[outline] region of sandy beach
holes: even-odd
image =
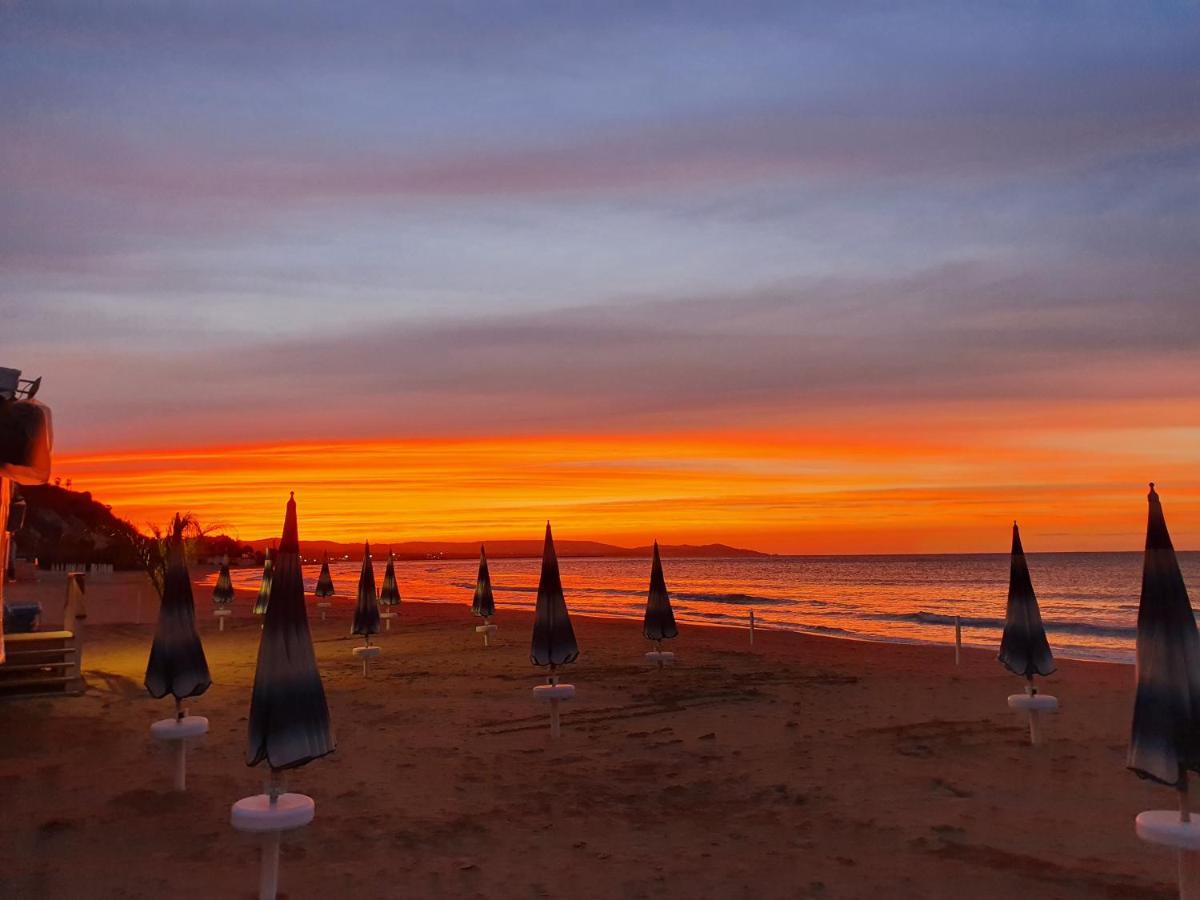
[[[1004,703],[1021,685],[1002,671],[991,652],[969,650],[956,671],[952,649],[878,644],[760,631],[752,650],[742,629],[687,627],[673,646],[680,664],[659,672],[642,664],[645,645],[637,622],[575,617],[582,657],[567,673],[579,693],[565,708],[562,740],[551,743],[545,711],[530,696],[541,675],[527,661],[531,616],[499,610],[496,645],[484,650],[466,606],[406,603],[392,632],[379,635],[384,655],[366,681],[351,654],[348,602],[341,600],[326,624],[313,619],[314,639],[338,740],[337,753],[292,774],[289,785],[316,799],[317,820],[284,840],[281,889],[287,897],[997,897],[1172,897],[1173,855],[1135,840],[1134,814],[1175,803],[1172,792],[1141,782],[1123,769],[1133,685],[1132,667],[1064,661],[1045,687],[1063,706],[1048,722],[1046,746],[1029,747],[1026,726]],[[215,684],[189,708],[211,720],[211,734],[190,754],[188,793],[172,794],[168,756],[149,739],[148,726],[172,710],[141,687],[153,624],[89,624],[85,657],[87,694],[78,698],[13,701],[0,705],[0,803],[7,829],[0,851],[0,896],[19,898],[252,897],[256,886],[258,846],[227,823],[230,803],[261,788],[264,772],[243,765],[249,692],[260,631],[241,593],[231,627],[219,635],[208,603],[199,602],[198,617]]]

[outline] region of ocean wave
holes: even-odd
[[[742,606],[761,605],[765,606],[778,605],[792,605],[797,602],[787,599],[775,598],[739,593],[708,593],[686,592],[673,592],[671,596],[673,600],[688,601],[697,601]]]
[[[1079,622],[1068,622],[1052,620],[1044,623],[1047,632],[1088,636],[1132,639],[1136,637],[1136,627]],[[955,624],[955,617],[951,615],[922,611],[896,614],[880,613],[864,613],[861,617],[880,621],[913,622],[921,624],[951,626]],[[1004,618],[988,617],[959,616],[962,626],[1000,630],[1004,628],[1005,622]]]

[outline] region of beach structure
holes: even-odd
[[[327,610],[333,605],[329,599],[335,592],[329,567],[328,552],[324,552],[322,565],[314,591],[314,597],[318,599],[316,605],[320,612],[321,621],[325,622]]]
[[[225,625],[225,619],[231,616],[232,612],[231,608],[235,595],[231,580],[228,557],[223,555],[217,580],[214,588],[212,598],[215,606],[214,615],[218,618],[219,630],[223,632]]]
[[[1041,744],[1040,714],[1058,709],[1057,698],[1038,692],[1033,680],[1035,675],[1048,676],[1056,670],[1044,628],[1021,540],[1017,523],[1013,522],[1010,562],[1010,579],[1004,630],[998,659],[1009,671],[1026,679],[1026,693],[1010,695],[1008,701],[1009,708],[1026,711],[1028,718],[1031,744]]]
[[[259,900],[271,900],[277,895],[280,833],[309,824],[315,815],[315,802],[307,795],[286,792],[282,773],[301,767],[334,751],[335,746],[324,689],[316,662],[307,618],[299,550],[296,506],[293,493],[287,504],[284,528],[260,643],[250,706],[246,762],[251,768],[265,762],[269,771],[266,792],[239,800],[231,806],[231,824],[239,831],[262,836],[262,842]]]
[[[167,539],[167,563],[157,626],[149,657],[144,683],[151,696],[159,700],[170,693],[175,700],[175,716],[155,722],[151,727],[151,736],[174,748],[174,788],[178,791],[186,790],[186,761],[187,743],[208,731],[208,718],[188,715],[181,701],[203,694],[212,683],[202,644],[195,625],[195,611],[191,580],[186,565],[183,536],[186,520],[177,514],[174,518]]]
[[[394,555],[389,547],[388,558],[383,582],[380,589],[378,602],[381,608],[380,617],[384,622],[386,630],[390,631],[392,619],[396,617],[396,611],[401,603],[401,599],[396,580]]]
[[[273,569],[272,548],[266,548],[264,555],[264,568],[259,590],[253,609],[254,615],[265,615],[269,602],[272,587]]]
[[[46,484],[50,473],[53,440],[52,417],[49,409],[34,399],[41,384],[41,378],[33,380],[23,379],[19,369],[0,367],[0,565],[9,560],[10,530],[8,525],[13,486]],[[2,617],[0,617],[0,665],[5,661],[5,639]],[[0,577],[0,609],[4,603],[5,578]]]
[[[546,684],[533,687],[534,698],[550,704],[551,736],[558,739],[560,733],[560,703],[575,697],[574,685],[559,683],[558,667],[575,661],[580,654],[566,605],[550,525],[547,521],[541,572],[537,596],[530,657],[534,666],[549,667]]]
[[[380,613],[377,599],[373,566],[370,552],[369,541],[364,544],[364,557],[358,585],[356,603],[352,624],[352,634],[364,636],[365,645],[353,649],[354,656],[362,662],[364,678],[369,674],[369,662],[380,654],[380,647],[371,645],[370,636],[378,633],[380,626]]]
[[[679,636],[662,568],[658,544],[656,540],[653,545],[652,568],[643,625],[643,635],[655,644],[655,649],[645,654],[646,660],[661,669],[666,664],[675,662],[674,652],[662,651],[662,641],[672,639]]]
[[[497,626],[488,621],[495,613],[495,605],[493,591],[484,546],[480,547],[480,561],[471,609],[472,615],[483,619],[483,624],[474,627],[476,632],[482,634],[485,648],[490,645],[490,639],[496,632]]]
[[[1189,773],[1200,771],[1200,637],[1158,494],[1151,482],[1141,593],[1137,624],[1136,655],[1137,685],[1127,766],[1140,776],[1176,789],[1180,808],[1141,812],[1135,819],[1135,831],[1142,840],[1178,850],[1180,897],[1189,900],[1200,898],[1200,819],[1192,818],[1189,797]]]

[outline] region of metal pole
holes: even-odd
[[[958,667],[961,662],[961,648],[962,644],[961,635],[961,623],[960,616],[956,614],[954,618],[955,620],[955,663]]]
[[[749,631],[750,645],[754,647],[755,629],[755,615],[752,608],[749,613]]]

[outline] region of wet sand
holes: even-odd
[[[1132,667],[1065,661],[1044,686],[1063,706],[1046,724],[1047,745],[1030,748],[1024,721],[1006,708],[1005,696],[1022,688],[986,651],[968,650],[956,671],[952,648],[887,645],[760,631],[751,650],[746,630],[688,627],[672,645],[680,664],[663,672],[647,667],[637,622],[574,617],[582,655],[566,672],[578,696],[564,707],[562,739],[551,742],[546,711],[530,698],[541,673],[528,664],[529,614],[500,610],[496,644],[484,650],[466,606],[405,603],[369,680],[351,656],[348,603],[342,599],[326,624],[313,619],[314,638],[339,743],[336,753],[290,775],[289,786],[316,799],[317,819],[284,839],[280,889],[286,897],[721,898],[1005,898],[1172,897],[1175,863],[1171,852],[1142,845],[1132,832],[1136,812],[1175,804],[1173,792],[1140,781],[1123,768],[1133,689]],[[200,602],[198,616],[215,684],[190,710],[211,720],[211,734],[189,756],[189,791],[170,792],[170,758],[149,739],[148,725],[171,712],[171,703],[149,699],[141,685],[153,625],[91,625],[87,635],[85,697],[0,702],[0,898],[254,897],[257,883],[258,844],[228,826],[229,804],[260,789],[264,773],[243,763],[247,709],[259,634],[246,593],[227,632],[219,634],[208,603]]]

